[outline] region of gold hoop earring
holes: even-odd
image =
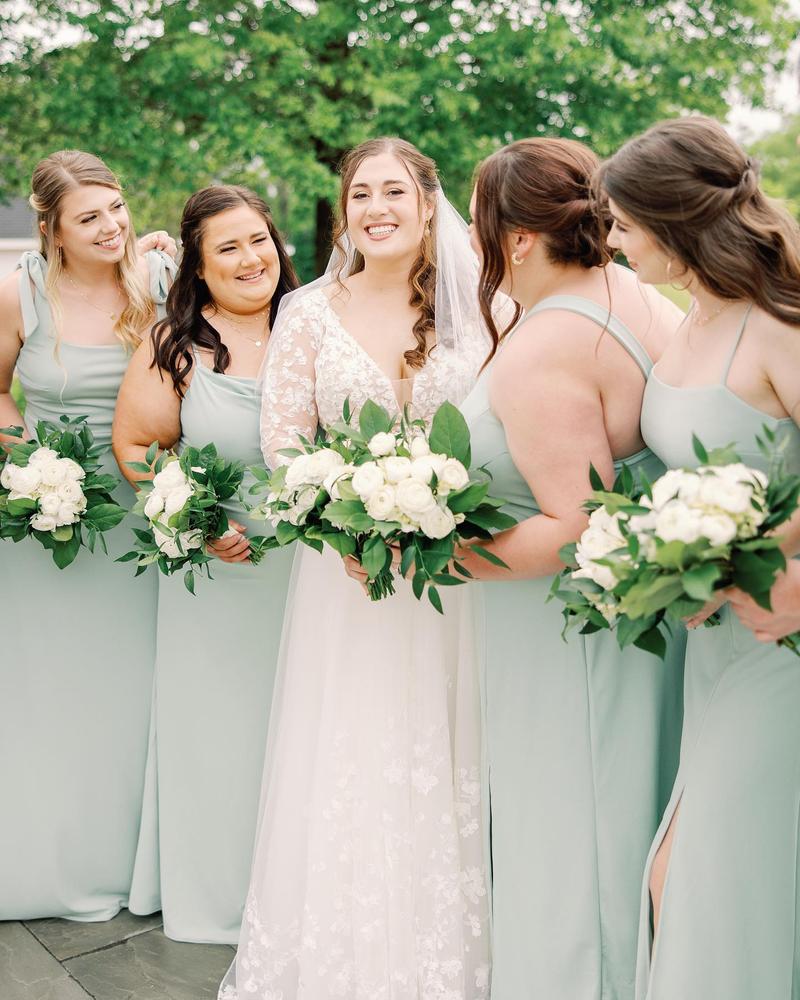
[[[516,251],[513,251],[511,257],[511,261],[513,265],[518,266],[523,263],[523,259],[519,257]]]
[[[666,269],[668,282],[671,288],[680,291],[686,291],[691,283],[691,278],[686,285],[680,285],[675,283],[671,273],[674,258],[669,258],[667,262],[667,267]],[[684,273],[689,269],[685,269]]]

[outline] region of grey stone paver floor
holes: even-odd
[[[228,946],[178,943],[167,939],[162,932],[160,914],[148,917],[137,917],[124,910],[114,920],[98,923],[84,923],[55,919],[0,923],[0,999],[5,1000],[179,1000],[215,1000],[218,985],[234,954],[234,949]]]

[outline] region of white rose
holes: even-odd
[[[152,520],[164,510],[164,498],[155,490],[150,492],[144,506],[144,511],[145,517]]]
[[[656,535],[662,540],[666,542],[675,540],[690,543],[695,541],[702,536],[702,514],[698,511],[687,506],[682,500],[671,500],[657,513],[655,528]]]
[[[184,473],[177,459],[173,459],[166,464],[159,473],[154,476],[153,481],[153,488],[166,498],[176,486],[181,485],[187,481]]]
[[[341,454],[331,449],[322,449],[310,455],[307,467],[308,482],[321,486],[325,479],[331,472],[345,464]]]
[[[374,462],[367,462],[357,467],[356,471],[353,476],[351,484],[356,493],[364,500],[368,499],[376,490],[385,485],[385,478],[383,470]]]
[[[400,482],[396,488],[396,502],[401,512],[412,518],[416,518],[436,505],[434,496],[430,488],[424,483],[415,478],[409,478]]]
[[[300,486],[309,482],[308,470],[311,455],[306,454],[301,454],[293,459],[288,466],[285,478],[285,486],[292,490]]]
[[[64,482],[66,478],[66,470],[59,459],[52,461],[42,462],[34,468],[40,472],[42,483],[53,486],[57,486]]]
[[[443,455],[429,454],[412,460],[410,472],[411,476],[426,484],[430,482],[433,474],[440,475],[448,458]]]
[[[19,467],[12,463],[7,463],[3,470],[3,477],[1,481],[3,486],[27,498],[31,498],[40,485],[41,481],[41,474],[38,466]]]
[[[703,516],[701,520],[701,527],[702,535],[708,539],[712,545],[726,545],[737,536],[737,526],[733,519],[725,514]]]
[[[86,474],[85,471],[81,465],[69,458],[61,458],[59,463],[64,471],[64,476],[66,481],[76,481],[84,479]]]
[[[421,435],[417,435],[411,441],[409,449],[413,459],[421,458],[430,454],[431,450],[428,442],[425,437]]]
[[[379,521],[392,520],[391,516],[395,510],[395,503],[396,499],[395,490],[390,484],[380,487],[371,494],[365,504],[367,513],[374,519]]]
[[[76,480],[72,479],[68,479],[58,487],[57,492],[59,497],[64,501],[77,503],[84,498],[83,490]]]
[[[301,522],[309,510],[313,507],[318,495],[318,488],[313,485],[309,485],[298,493],[293,506],[287,513],[287,518],[292,524],[297,525]]]
[[[174,486],[165,498],[163,511],[166,517],[176,513],[182,509],[191,496],[193,491],[191,486],[188,481],[184,481],[182,484]]]
[[[611,590],[617,584],[617,579],[610,567],[599,565],[589,561],[584,565],[572,573],[573,578],[587,578],[592,580],[605,590]]]
[[[439,486],[449,491],[454,491],[462,488],[467,485],[469,478],[467,471],[461,462],[451,458],[446,460],[438,477]]]
[[[335,500],[342,499],[337,484],[341,479],[352,476],[356,469],[356,465],[346,463],[341,466],[334,468],[325,478],[322,485],[331,498]]]
[[[633,515],[629,518],[628,525],[631,531],[641,539],[642,536],[650,532],[655,528],[656,520],[656,512],[651,510],[646,515]]]
[[[33,529],[45,532],[49,532],[55,529],[57,525],[55,517],[51,515],[43,514],[39,513],[32,516],[30,522]]]
[[[409,458],[401,456],[389,456],[381,461],[380,464],[384,471],[386,479],[389,483],[394,484],[399,483],[402,479],[409,478],[412,461]]]
[[[39,498],[39,508],[42,514],[53,516],[57,514],[60,508],[62,500],[56,491],[45,494]]]
[[[693,475],[678,469],[667,470],[652,486],[652,501],[654,509],[659,510],[668,502],[677,496],[681,487],[689,488],[689,481],[687,477]]]
[[[396,444],[395,436],[390,433],[383,432],[373,435],[368,444],[369,450],[373,456],[378,457],[387,456],[394,453]]]
[[[62,502],[57,513],[54,515],[57,526],[61,526],[71,524],[79,520],[79,516],[75,504],[68,502]]]
[[[618,513],[612,515],[603,507],[599,507],[590,515],[589,522],[589,529],[605,533],[611,536],[610,541],[616,541],[617,545],[624,544],[624,538],[619,525],[621,515]]]
[[[419,515],[420,528],[427,538],[440,539],[450,534],[455,529],[455,520],[449,508],[442,508],[437,505]]]
[[[154,537],[159,550],[165,555],[171,558],[177,558],[187,553],[192,549],[200,547],[203,538],[198,530],[169,535],[154,526]],[[179,547],[179,543],[183,550]]]
[[[738,482],[731,479],[710,474],[702,477],[698,492],[697,501],[706,506],[720,509],[729,513],[742,514],[750,510],[753,492],[752,485],[745,482]]]
[[[58,454],[55,450],[45,447],[40,447],[29,457],[29,464],[35,465],[39,464],[52,462],[58,460]]]

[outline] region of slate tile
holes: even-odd
[[[95,1000],[216,1000],[218,986],[234,955],[234,949],[226,945],[201,945],[175,942],[168,939],[157,929],[133,937],[111,948],[67,960],[63,965]]]
[[[46,919],[26,921],[25,925],[36,937],[57,959],[62,960],[122,942],[134,935],[149,931],[161,925],[161,913],[145,917],[135,916],[124,908],[116,917],[109,921],[93,922],[81,922],[58,919]]]
[[[0,996],[5,1000],[87,1000],[89,995],[71,978],[67,972],[26,929],[22,924],[14,922],[0,922]]]

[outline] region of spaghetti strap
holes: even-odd
[[[752,308],[752,303],[750,303],[747,308],[743,316],[739,329],[732,346],[722,373],[721,383],[724,387],[727,383],[727,380],[732,363],[744,332],[744,330]]]
[[[607,330],[614,338],[631,356],[647,379],[653,366],[653,362],[648,353],[628,327],[615,315],[592,300],[581,296],[571,295],[554,295],[541,300],[528,311],[523,318],[522,323],[532,315],[548,310],[562,310],[572,312],[585,317]]]

